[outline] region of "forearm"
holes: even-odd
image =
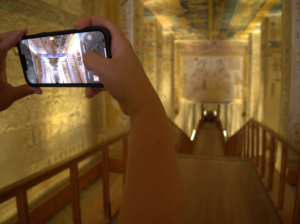
[[[171,133],[166,114],[160,101],[156,95],[149,98],[147,103],[144,103],[142,108],[134,114],[130,114],[130,123],[131,127],[129,149],[128,162],[124,192],[119,222],[120,223],[186,223],[186,210],[181,182],[177,165],[176,158]]]

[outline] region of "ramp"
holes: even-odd
[[[202,126],[197,132],[195,138],[195,143],[193,151],[193,154],[196,155],[207,156],[212,157],[217,156],[215,157],[224,156],[224,151],[222,139],[222,134],[218,128],[217,127],[216,123],[212,122],[205,122]]]
[[[227,158],[213,158],[178,155],[178,160],[179,168],[184,187],[185,194],[188,205],[189,219],[189,223],[222,224],[274,224],[281,223],[279,216],[260,179],[256,171],[254,166],[250,160],[246,160]]]

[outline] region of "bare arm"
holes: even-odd
[[[119,219],[119,223],[144,223],[176,223],[180,224],[187,223],[187,215],[182,186],[177,165],[171,134],[166,114],[158,96],[149,81],[131,46],[119,28],[109,20],[97,17],[87,17],[75,24],[75,28],[80,29],[89,26],[103,26],[109,29],[112,35],[112,59],[107,59],[94,53],[87,54],[84,58],[84,62],[87,68],[94,71],[100,78],[108,92],[118,101],[123,112],[129,116],[131,129],[126,178],[123,197]],[[86,96],[91,97],[101,91],[99,90],[88,88]]]

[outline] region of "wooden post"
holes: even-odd
[[[274,157],[275,151],[275,139],[272,135],[271,138],[270,150],[269,167],[269,171],[268,184],[268,188],[266,188],[270,191],[272,190],[273,184],[273,179],[274,171],[275,161]]]
[[[179,137],[179,133],[177,128],[175,125],[175,132],[176,138],[175,136],[176,140],[176,152],[179,152],[179,139],[180,141]]]
[[[247,151],[246,147],[247,141],[247,127],[245,124],[244,129],[244,157],[247,157]]]
[[[250,123],[248,123],[247,126],[247,158],[251,157],[250,156]]]
[[[241,151],[240,145],[241,141],[240,136],[240,131],[237,132],[236,143],[236,147],[237,151],[236,149],[237,155],[235,156],[241,157],[241,153],[240,149]]]
[[[241,136],[242,134],[242,149],[243,157],[246,157],[245,144],[246,144],[245,141],[245,127],[243,127],[242,132]]]
[[[258,124],[256,126],[256,166],[259,166],[259,155],[260,157],[259,152],[259,136],[260,128]]]
[[[296,192],[295,204],[294,209],[293,224],[299,224],[300,222],[300,171],[299,173],[300,165],[300,160],[299,158],[298,167],[298,176]]]
[[[73,219],[73,223],[75,224],[79,224],[81,223],[81,219],[80,200],[80,194],[79,185],[78,172],[78,168],[77,164],[75,164],[70,167],[70,174],[72,199],[72,205]]]
[[[241,153],[241,157],[245,156],[243,154],[243,128],[242,130],[241,128],[239,137],[240,139],[240,143]]]
[[[109,168],[108,159],[109,161],[108,154],[108,148],[104,148],[102,152],[102,171],[103,189],[103,200],[104,214],[104,218],[107,219],[111,219],[110,207],[109,188]]]
[[[16,196],[17,208],[18,214],[18,218],[19,222],[17,223],[24,224],[30,224],[29,212],[27,198],[27,194],[25,190],[24,192],[22,192],[17,195]]]
[[[261,169],[261,177],[264,177],[265,175],[265,160],[266,144],[266,132],[263,128],[262,144],[262,153],[261,164],[262,162]]]
[[[278,204],[278,210],[282,210],[283,209],[284,199],[285,188],[286,176],[287,157],[287,148],[286,146],[282,144],[282,150],[281,163],[280,178],[279,187]]]
[[[127,136],[123,138],[123,186],[124,188],[126,173],[127,160],[128,156],[128,136]]]
[[[251,127],[251,157],[253,160],[254,156],[254,134],[255,124],[256,123],[252,122],[249,124]]]

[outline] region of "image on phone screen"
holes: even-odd
[[[91,31],[89,32],[78,33],[59,35],[28,39],[21,40],[20,46],[21,52],[24,55],[27,69],[26,73],[28,81],[33,84],[76,84],[93,83],[98,84],[102,82],[95,73],[86,69],[83,63],[83,56],[89,52],[95,52],[103,56],[107,57],[106,46],[103,33],[99,31]]]

